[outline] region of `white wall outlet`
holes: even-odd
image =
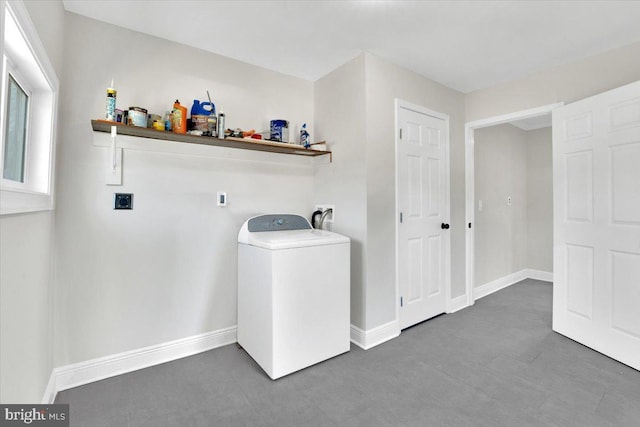
[[[225,192],[217,192],[217,206],[222,207],[226,207],[227,205],[227,193]]]
[[[328,209],[332,209],[332,212],[328,214],[325,218],[325,223],[334,223],[335,219],[335,205],[329,204],[318,204],[315,206],[315,210],[319,210],[323,212]]]
[[[512,204],[512,198],[513,197],[509,196],[508,197],[507,203],[508,201],[508,206],[511,206]]]

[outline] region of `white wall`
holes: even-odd
[[[0,402],[7,403],[41,402],[52,368],[53,271],[52,266],[53,222],[54,212],[48,211],[28,214],[6,215],[0,217]],[[62,64],[64,12],[61,2],[24,2],[56,73],[60,76]],[[0,23],[5,21],[0,13]]]
[[[302,157],[214,148],[205,156],[186,144],[180,154],[125,150],[123,185],[116,188],[104,185],[104,172],[107,149],[93,146],[94,135],[89,121],[103,116],[105,89],[113,76],[118,92],[118,107],[141,106],[158,113],[170,108],[176,98],[189,107],[194,98],[203,99],[209,89],[216,105],[224,104],[228,127],[266,129],[271,118],[285,118],[294,123],[309,122],[313,133],[313,84],[223,57],[67,13],[65,63],[62,79],[63,142],[60,146],[56,224],[57,246],[57,303],[55,367],[229,327],[236,324],[236,241],[239,228],[249,216],[269,212],[293,212],[309,216],[313,208],[314,161]],[[134,211],[112,211],[113,192],[134,192]],[[216,191],[228,192],[228,208],[215,207]]]
[[[360,328],[365,329],[365,298],[367,278],[365,268],[365,262],[367,247],[366,161],[365,96],[365,56],[361,55],[320,79],[314,83],[314,103],[315,123],[318,130],[313,137],[315,141],[326,140],[333,153],[333,163],[317,166],[314,184],[314,199],[316,203],[335,204],[335,222],[327,228],[350,237],[351,241],[351,323]]]
[[[334,163],[318,167],[315,184],[316,201],[322,203],[336,203],[336,221],[331,228],[352,238],[352,324],[367,331],[396,320],[395,265],[395,99],[399,98],[451,116],[452,230],[452,274],[453,296],[464,294],[464,241],[464,192],[463,95],[366,52],[315,83],[315,114],[319,140],[327,139],[334,154]]]
[[[527,149],[526,132],[509,124],[476,129],[474,136],[475,144],[475,196],[476,200],[475,213],[475,286],[478,287],[492,281],[527,268],[527,214],[528,210],[527,177]],[[508,206],[508,196],[513,201]],[[482,210],[478,209],[482,200]]]
[[[551,127],[526,132],[508,123],[479,129],[474,132],[475,148],[475,219],[475,288],[493,281],[525,269],[553,272],[553,209],[552,184]],[[512,205],[508,206],[507,199],[512,196]],[[479,201],[482,200],[483,210],[479,209]]]
[[[527,179],[527,268],[547,272],[553,272],[553,191],[552,156],[552,142],[551,127],[533,130],[525,132],[527,162],[526,167]]]
[[[366,120],[367,143],[366,155],[367,169],[367,259],[366,328],[370,329],[394,320],[397,302],[395,292],[395,189],[395,124],[394,99],[398,98],[450,116],[451,232],[452,297],[463,295],[465,290],[464,268],[465,262],[464,171],[464,95],[460,93],[370,54],[366,54]]]
[[[0,399],[2,403],[40,402],[52,369],[52,316],[53,298],[51,262],[52,252],[52,212],[40,212],[31,214],[8,215],[0,216]]]
[[[536,73],[526,77],[485,89],[469,93],[465,98],[466,119],[468,122],[559,102],[569,103],[627,84],[640,79],[640,43],[635,43],[606,53]]]
[[[570,103],[632,82],[640,79],[640,42],[579,61],[563,65],[516,80],[467,94],[465,98],[466,121],[472,121],[528,109],[558,102]],[[532,132],[530,139],[539,141],[541,145],[529,147],[528,179],[529,183],[536,182],[541,186],[527,189],[531,197],[528,215],[535,219],[529,222],[527,234],[533,237],[528,240],[528,268],[546,271],[553,271],[552,258],[552,198],[543,189],[551,186],[552,177],[548,160],[550,156],[550,136],[542,136],[550,130],[542,129],[537,136]],[[476,284],[482,284],[481,280],[476,280]]]
[[[59,79],[62,75],[63,61],[63,55],[65,47],[64,40],[64,33],[65,11],[61,0],[48,1],[38,1],[28,0],[23,2],[28,11],[49,58]]]
[[[2,327],[1,331],[2,402],[40,400],[51,366],[59,366],[235,325],[235,232],[249,215],[267,211],[288,211],[309,215],[315,202],[335,203],[337,221],[333,229],[353,237],[352,322],[368,330],[395,319],[395,188],[393,100],[399,98],[451,115],[451,169],[452,297],[464,294],[464,122],[560,101],[570,102],[637,80],[640,75],[640,43],[498,86],[464,95],[367,53],[313,84],[215,55],[64,12],[60,2],[26,2],[61,81],[61,137],[58,141],[57,212],[0,217]],[[307,121],[314,139],[327,139],[334,154],[334,165],[315,165],[306,159],[212,148],[212,155],[197,155],[187,148],[180,154],[126,150],[123,187],[106,187],[103,180],[106,149],[94,146],[89,121],[103,115],[105,88],[113,76],[117,85],[119,107],[141,106],[161,114],[178,97],[186,106],[209,90],[218,106],[224,105],[230,127],[266,129],[270,118],[288,118],[295,126]],[[51,279],[51,245],[54,220],[56,257],[54,352],[53,365],[50,358]],[[113,191],[135,192],[133,212],[112,212],[111,199]],[[230,207],[218,209],[212,203],[216,190],[228,191]],[[25,333],[40,339],[26,342],[19,338]],[[19,378],[24,386],[14,387]],[[14,352],[17,344],[24,352]]]

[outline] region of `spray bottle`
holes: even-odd
[[[308,131],[307,130],[307,126],[305,122],[301,127],[300,132],[300,145],[304,146],[305,148],[309,148],[310,144],[310,135]]]
[[[105,120],[116,122],[116,96],[117,92],[114,87],[114,83],[112,78],[110,87],[107,88],[106,105]]]

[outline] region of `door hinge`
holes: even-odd
[[[400,212],[400,223],[403,223],[403,214],[404,213]]]
[[[402,308],[403,306],[403,298],[401,295],[400,300],[400,304]]]
[[[402,129],[401,127],[399,130],[399,138],[402,139],[403,134]]]

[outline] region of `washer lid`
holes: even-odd
[[[293,230],[266,232],[251,232],[247,234],[247,241],[244,242],[239,239],[239,243],[245,243],[249,245],[263,248],[273,250],[307,247],[325,245],[341,244],[350,242],[349,238],[339,234],[324,230],[310,229],[304,230]]]
[[[252,217],[246,222],[247,228],[249,232],[277,231],[310,229],[312,228],[307,219],[299,215],[291,214],[269,214]]]
[[[288,214],[272,214],[253,217],[244,223],[240,230],[237,242],[273,250],[345,243],[350,242],[349,238],[329,231],[313,229],[306,218],[298,215]]]

